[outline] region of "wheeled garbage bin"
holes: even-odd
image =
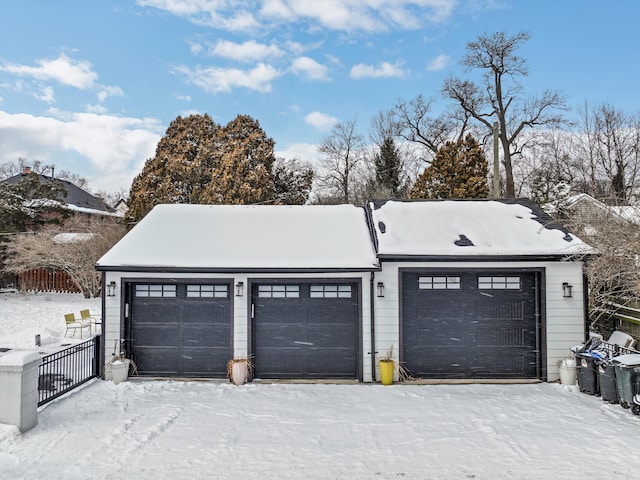
[[[595,395],[599,394],[598,374],[596,368],[595,360],[601,358],[595,355],[590,351],[576,353],[577,378],[579,389],[582,392],[591,395]]]
[[[631,408],[633,404],[636,377],[637,373],[635,368],[640,367],[640,354],[627,354],[612,358],[612,362],[615,367],[616,382],[619,400],[620,405],[624,408]]]
[[[619,402],[616,380],[615,367],[610,358],[602,358],[595,361],[598,377],[600,393],[602,400],[614,404]]]

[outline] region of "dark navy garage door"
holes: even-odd
[[[539,273],[527,271],[440,271],[414,272],[402,272],[402,360],[406,368],[415,376],[426,378],[538,378],[540,362],[539,333],[538,323],[539,315],[537,277]]]
[[[132,284],[130,288],[130,300],[131,310],[128,323],[128,347],[141,375],[200,377],[221,377],[226,375],[226,364],[232,357],[231,302],[229,284],[202,284],[194,282],[187,284]]]
[[[358,378],[358,317],[358,283],[318,283],[263,284],[253,285],[252,298],[253,309],[252,331],[255,374],[256,378]]]

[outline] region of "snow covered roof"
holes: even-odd
[[[96,263],[99,270],[178,269],[220,271],[293,270],[327,271],[332,270],[374,270],[378,265],[364,209],[351,205],[323,206],[255,206],[233,205],[192,205],[176,204],[157,206],[121,240]]]
[[[368,203],[377,242],[379,257],[408,257],[487,256],[506,257],[511,256],[554,257],[577,254],[593,253],[591,247],[563,229],[538,207],[524,198],[510,201],[482,200],[385,201]]]
[[[62,184],[67,193],[63,200],[63,207],[73,211],[95,215],[122,217],[122,213],[105,204],[103,200],[94,196],[70,182],[66,180],[38,174],[39,183],[48,183],[57,182]],[[13,184],[17,184],[24,180],[28,174],[23,173],[8,178],[2,181],[2,183]]]

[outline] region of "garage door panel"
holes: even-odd
[[[231,330],[230,325],[204,324],[187,324],[183,325],[183,344],[185,348],[198,347],[222,348],[228,350],[231,334]]]
[[[327,352],[317,351],[307,355],[307,364],[306,368],[310,376],[317,378],[323,378],[342,377],[346,376],[344,372],[349,371],[353,372],[357,370],[357,362],[349,348],[342,356],[334,350]]]
[[[476,318],[479,320],[492,320],[523,319],[525,308],[524,302],[517,300],[513,301],[496,299],[488,300],[484,299],[476,302]]]
[[[157,300],[152,301],[136,302],[135,310],[144,312],[143,320],[148,323],[162,324],[163,323],[175,323],[178,316],[178,306],[172,301],[165,301],[164,304]]]
[[[175,359],[178,348],[160,347],[137,347],[136,350],[135,360],[138,371],[147,375],[175,375],[177,372]]]
[[[255,317],[260,319],[263,324],[287,324],[291,325],[300,324],[305,324],[308,313],[308,307],[289,299],[285,300],[274,299],[268,302],[263,300],[255,305]]]
[[[535,367],[535,355],[532,359],[530,355],[524,355],[519,352],[513,352],[513,354],[496,354],[495,351],[489,351],[485,353],[479,352],[474,359],[473,371],[477,374],[484,374],[494,376],[511,377],[520,375],[521,372],[529,370],[532,362]]]
[[[135,339],[134,348],[149,347],[177,347],[179,340],[179,329],[177,323],[167,324],[154,324],[146,323],[144,324],[136,324],[132,330],[133,338]]]
[[[220,305],[219,303],[207,302],[199,302],[196,304],[183,304],[183,320],[185,324],[192,323],[205,323],[209,324],[214,323],[229,325],[230,307],[227,301],[227,305]]]
[[[334,324],[329,324],[325,325],[309,325],[307,332],[307,341],[310,347],[323,348],[328,348],[336,351],[342,348],[347,350],[353,354],[353,340],[357,334],[357,330],[355,325]]]
[[[530,343],[527,333],[522,328],[516,327],[509,328],[501,327],[478,327],[476,330],[476,340],[475,345],[478,347],[497,347],[505,349],[516,347],[527,347]]]
[[[192,348],[184,348],[182,354],[183,370],[185,375],[196,375],[209,374],[214,375],[225,369],[229,359],[228,352],[226,348],[219,352],[210,349]]]
[[[298,325],[288,325],[268,324],[260,323],[259,327],[255,329],[255,337],[256,351],[268,348],[282,348],[295,347],[303,344],[307,342],[307,334],[304,328]]]
[[[320,324],[333,323],[344,323],[349,324],[353,323],[353,319],[357,314],[358,309],[357,305],[352,302],[343,300],[337,300],[327,301],[326,299],[320,301],[312,299],[309,304],[308,323],[316,323]]]
[[[446,274],[439,272],[402,272],[402,360],[413,375],[429,378],[467,378],[535,377],[538,363],[535,291],[535,274],[531,272],[474,271],[470,270],[451,275],[461,281],[449,285],[442,281]],[[436,279],[439,283],[436,291]]]

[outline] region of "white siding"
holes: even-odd
[[[547,375],[550,382],[558,379],[558,361],[569,356],[570,348],[581,343],[584,339],[583,266],[581,262],[484,262],[476,263],[454,262],[407,262],[401,263],[383,262],[381,271],[374,273],[373,301],[375,312],[375,344],[376,360],[382,357],[392,346],[394,359],[398,362],[399,350],[399,268],[460,268],[465,269],[488,268],[543,268],[545,284],[542,292],[545,310],[546,342],[545,346]],[[121,279],[148,278],[181,278],[232,279],[234,287],[239,280],[244,283],[243,297],[235,297],[235,287],[231,292],[233,299],[234,356],[246,356],[249,350],[249,309],[250,282],[265,278],[278,279],[342,278],[361,281],[361,297],[360,295],[362,348],[362,372],[364,382],[372,382],[370,273],[299,274],[163,274],[106,272],[106,284],[114,280],[117,285],[116,297],[105,297],[104,319],[105,361],[110,361],[115,345],[119,344],[121,323]],[[563,298],[562,282],[569,282],[573,287],[573,298]],[[384,297],[376,297],[377,282],[384,282]],[[380,379],[377,365],[375,379]]]
[[[454,262],[382,262],[382,271],[375,274],[375,283],[384,282],[384,298],[374,298],[376,348],[380,359],[392,345],[394,359],[398,362],[400,332],[399,309],[399,268],[453,268],[470,269],[485,268],[507,269],[517,268],[544,268],[544,285],[541,293],[544,299],[546,331],[546,364],[548,380],[553,382],[559,378],[558,361],[569,356],[570,348],[581,343],[584,339],[583,266],[582,262],[484,262],[476,263]],[[562,282],[567,282],[573,286],[573,298],[563,298]]]

